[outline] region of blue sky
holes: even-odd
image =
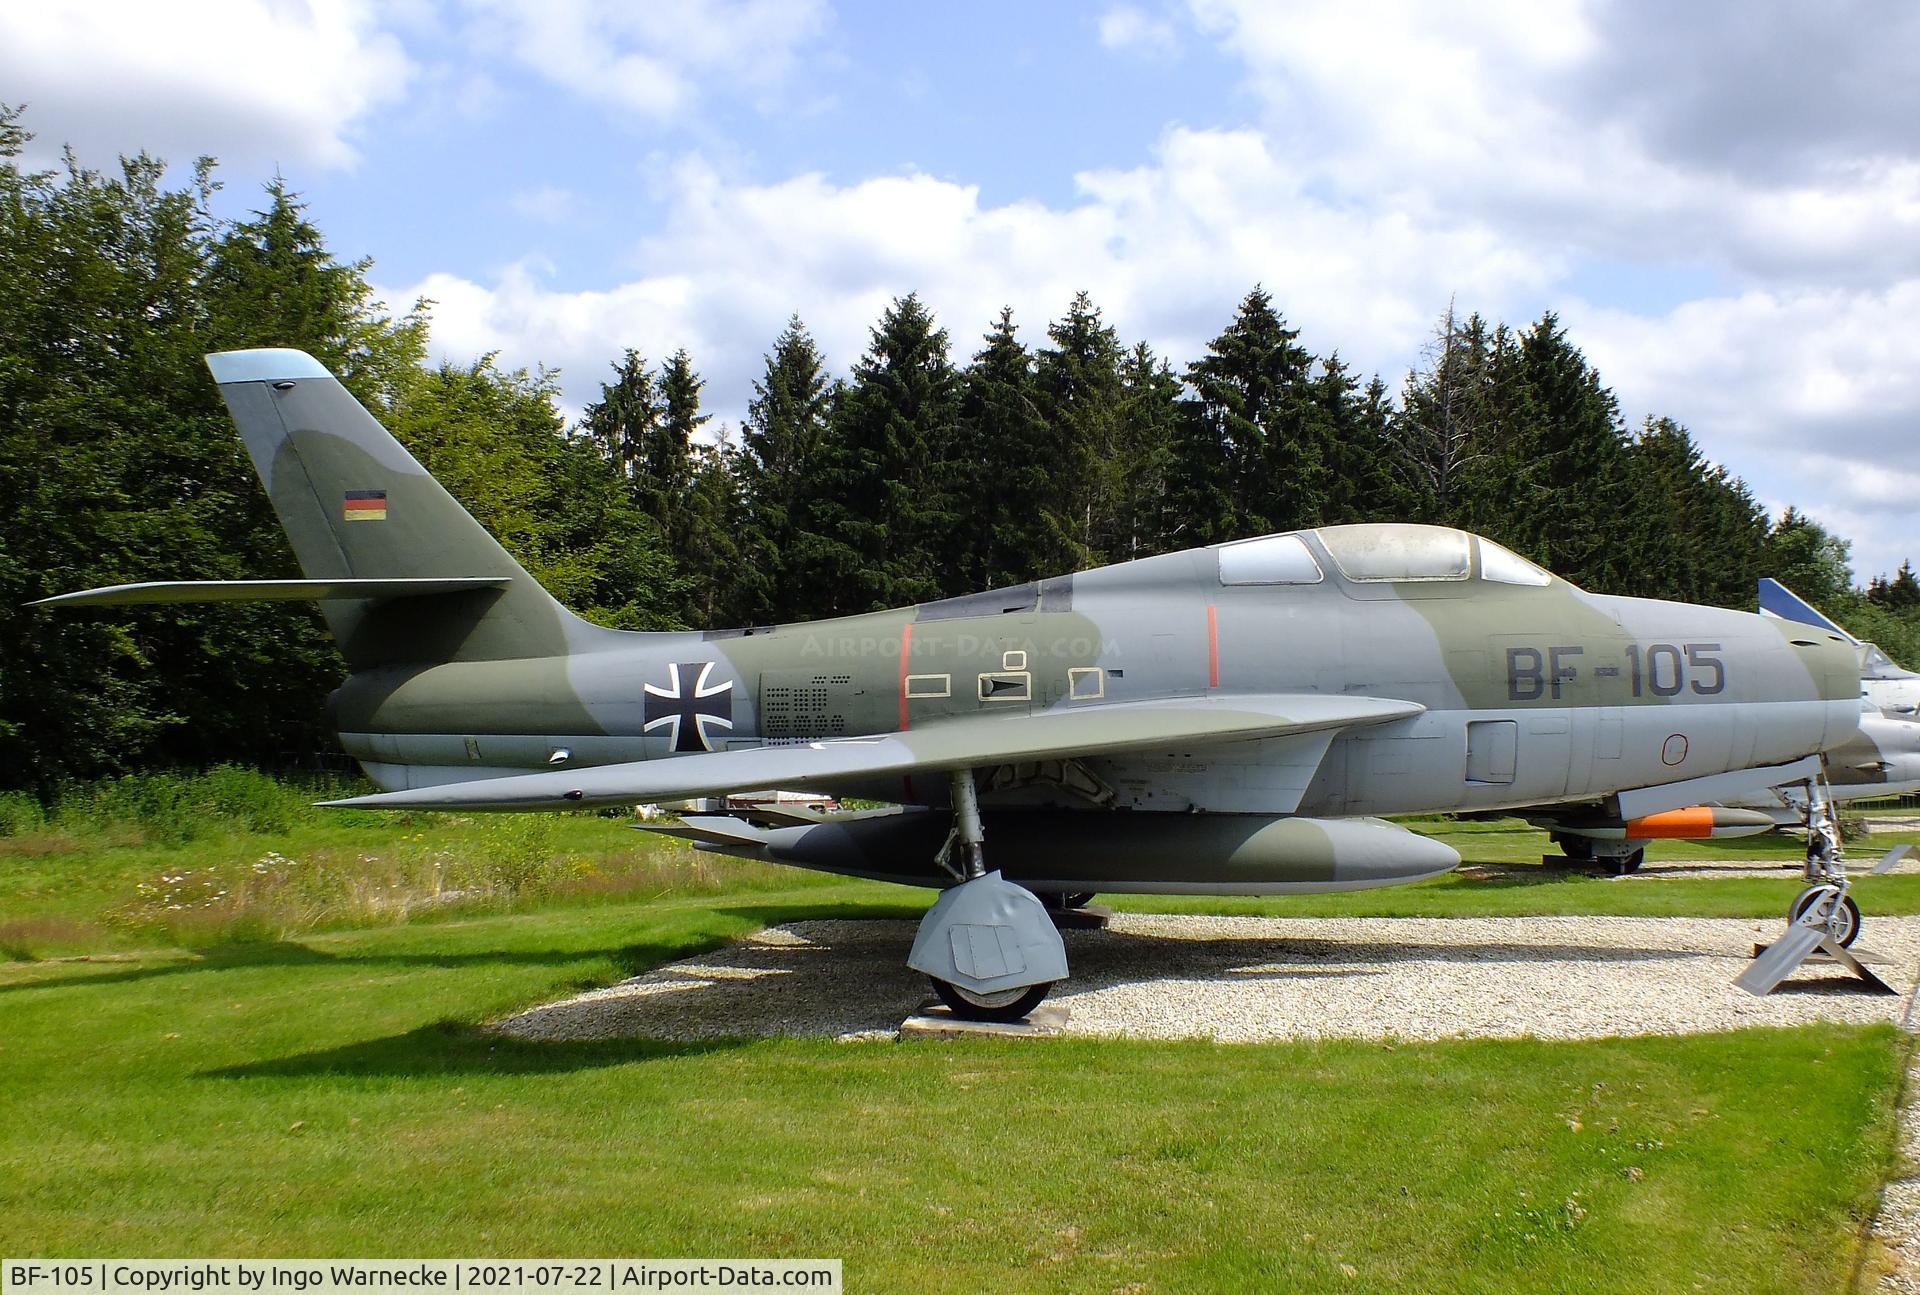
[[[0,8],[0,101],[26,100],[43,159],[67,141],[92,165],[143,147],[179,162],[214,153],[237,209],[277,167],[304,194],[338,254],[374,258],[374,279],[396,304],[432,297],[435,348],[458,359],[497,349],[508,363],[559,366],[568,404],[584,405],[619,352],[691,350],[719,418],[737,421],[762,355],[788,314],[798,311],[842,369],[891,295],[920,291],[967,354],[1003,302],[1033,338],[1083,288],[1128,339],[1145,338],[1178,363],[1195,357],[1249,286],[1264,283],[1313,349],[1400,383],[1449,303],[1519,324],[1553,308],[1619,395],[1625,417],[1675,416],[1775,508],[1793,501],[1851,540],[1863,576],[1891,568],[1909,553],[1920,398],[1920,82],[1907,64],[1920,41],[1920,10],[1896,0],[1819,7],[1496,0],[1457,6],[1252,0],[932,7],[788,0],[326,0],[97,1]]]

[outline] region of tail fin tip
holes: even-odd
[[[333,377],[332,373],[316,359],[302,351],[290,348],[260,348],[207,354],[205,361],[216,383],[221,386],[249,382],[270,382]]]

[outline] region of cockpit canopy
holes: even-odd
[[[1221,584],[1317,584],[1326,578],[1320,562],[1302,535],[1313,535],[1347,581],[1358,583],[1462,581],[1476,578],[1501,584],[1543,587],[1554,581],[1550,573],[1498,544],[1458,529],[1410,523],[1336,525],[1311,531],[1273,535],[1222,545],[1217,549]]]

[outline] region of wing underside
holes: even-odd
[[[404,790],[336,801],[331,805],[378,808],[527,810],[579,808],[720,794],[745,788],[795,785],[832,791],[836,784],[1016,763],[1149,751],[1180,751],[1219,744],[1314,734],[1411,718],[1425,709],[1402,700],[1301,694],[1182,699],[1087,706],[1016,717],[965,717],[905,732],[777,746],[761,746],[573,770],[518,775]]]

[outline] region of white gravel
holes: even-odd
[[[1901,1113],[1901,1165],[1897,1176],[1885,1187],[1872,1229],[1877,1240],[1887,1248],[1892,1268],[1881,1276],[1880,1289],[1907,1295],[1920,1294],[1920,1104],[1915,1101],[1913,1086],[1920,1077],[1909,1070],[1907,1102]]]
[[[1254,1041],[1307,1038],[1592,1037],[1693,1032],[1823,1021],[1901,1021],[1920,961],[1920,918],[1869,917],[1859,943],[1889,960],[1876,969],[1901,995],[1873,995],[1839,967],[1808,965],[1776,993],[1759,999],[1732,987],[1756,943],[1780,933],[1783,920],[1574,917],[1460,919],[1203,917],[1119,914],[1109,930],[1065,933],[1073,978],[1049,999],[1068,1008],[1066,1035]],[[929,997],[926,982],[903,966],[915,925],[907,921],[822,920],[791,923],[622,983],[518,1014],[495,1027],[526,1038],[570,1039],[642,1036],[672,1039],[779,1035],[886,1038]]]

